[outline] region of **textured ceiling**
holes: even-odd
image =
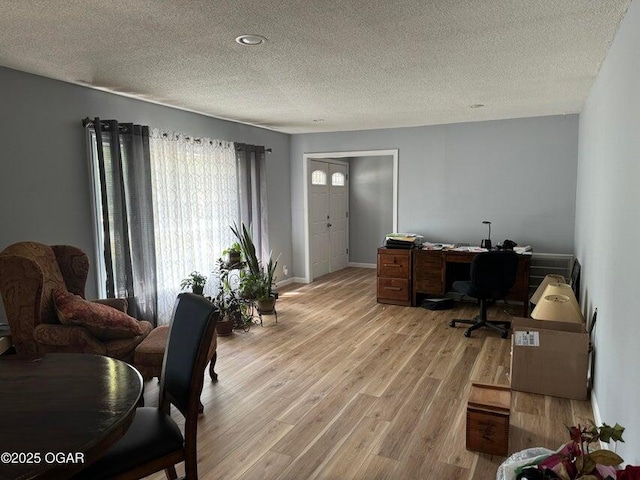
[[[147,0],[0,0],[0,65],[74,83],[86,85],[210,115],[290,133],[352,130],[426,125],[579,112],[630,0],[445,0],[387,1],[365,0],[309,1],[277,0],[169,1]],[[242,47],[233,40],[246,32],[265,36],[269,42],[259,47]],[[473,104],[485,104],[484,108],[469,108]]]

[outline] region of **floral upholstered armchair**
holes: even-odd
[[[48,352],[74,352],[100,354],[132,362],[135,347],[153,330],[149,322],[135,320],[124,313],[127,309],[127,301],[123,299],[97,300],[91,303],[84,300],[84,290],[89,268],[88,256],[81,250],[71,246],[49,246],[34,242],[21,242],[9,246],[0,253],[0,290],[16,351],[20,354],[40,354]],[[59,298],[65,301],[65,314],[60,313]],[[82,314],[87,318],[87,323],[83,323]],[[120,327],[124,323],[126,332]]]

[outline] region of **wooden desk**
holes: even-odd
[[[6,356],[0,359],[0,452],[40,453],[40,461],[36,462],[31,455],[32,463],[0,463],[0,479],[67,478],[96,460],[116,441],[123,435],[130,425],[142,392],[142,377],[132,366],[115,359],[91,354],[51,353],[38,358],[28,358],[17,356]],[[59,452],[66,454],[83,454],[85,463],[49,463],[53,458],[50,454]]]
[[[414,250],[412,255],[413,261],[412,294],[412,305],[417,306],[419,294],[432,295],[442,295],[451,290],[452,283],[456,280],[469,279],[469,265],[478,253],[446,250]],[[521,255],[515,284],[506,299],[523,302],[523,317],[528,317],[529,293],[529,272],[531,255]]]

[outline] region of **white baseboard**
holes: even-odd
[[[590,397],[593,413],[594,422],[596,426],[600,426],[603,423],[596,396],[594,391],[592,388],[591,393],[591,397]],[[610,445],[611,444],[600,441],[600,447],[603,449],[611,450]]]
[[[291,280],[291,283],[299,283],[304,284],[308,283],[304,277],[293,277],[289,280]]]
[[[601,415],[599,409],[599,407],[595,393],[595,392],[592,388],[591,395],[591,401],[593,412],[594,421],[596,425],[600,425],[602,424],[602,420]]]
[[[377,265],[374,263],[362,263],[352,262],[348,262],[348,267],[368,268],[372,268],[373,269],[377,268]]]
[[[289,278],[276,282],[276,287],[283,287],[292,283],[294,283],[294,278],[292,277],[290,278]]]

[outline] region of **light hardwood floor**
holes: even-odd
[[[375,294],[375,269],[348,268],[307,285],[293,285],[282,289],[278,305],[278,325],[272,316],[266,316],[263,327],[255,326],[247,333],[239,332],[218,340],[218,384],[206,379],[202,397],[206,412],[199,421],[199,478],[221,480],[394,479],[493,480],[502,458],[465,450],[465,424],[466,402],[471,381],[508,384],[510,342],[483,328],[470,338],[463,337],[463,327],[453,329],[448,326],[450,318],[472,318],[478,311],[472,302],[452,310],[437,312],[416,308],[377,304]],[[510,431],[510,453],[532,446],[555,448],[568,440],[564,425],[592,417],[590,403],[513,392]],[[157,394],[157,381],[146,382],[146,402],[152,405]],[[490,318],[507,318],[503,305],[490,309]],[[516,316],[521,307],[510,307]]]

